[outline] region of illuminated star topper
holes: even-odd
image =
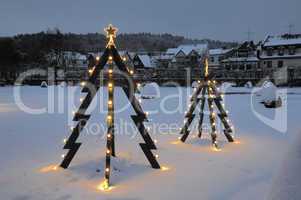
[[[107,45],[108,47],[112,46],[116,46],[115,45],[114,39],[116,38],[116,34],[118,30],[119,29],[115,27],[111,24],[108,24],[110,25],[103,30],[106,32],[108,40],[108,44]]]

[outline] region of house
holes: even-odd
[[[200,66],[200,61],[202,57],[206,52],[208,48],[208,44],[198,44],[194,45],[180,45],[179,47],[175,48],[171,48],[166,51],[166,55],[172,56],[171,63],[170,61],[169,67],[178,69],[185,68],[196,68]]]
[[[260,64],[259,60],[257,56],[257,45],[255,45],[252,41],[248,41],[235,48],[226,53],[225,58],[226,59],[221,60],[222,65],[222,69],[221,74],[217,75],[223,78],[238,79],[244,79],[246,80],[257,79],[261,78],[262,74],[261,73]]]
[[[135,70],[136,69],[140,69],[145,68],[143,69],[150,68],[154,68],[155,66],[150,56],[148,55],[142,55],[136,54],[133,58],[133,62]]]
[[[208,58],[209,70],[215,72],[216,72],[222,69],[222,65],[221,61],[224,60],[231,51],[233,49],[226,49],[220,48],[218,49],[210,49],[209,52],[209,60]]]
[[[260,46],[258,55],[265,74],[271,74],[276,81],[282,82],[282,81],[290,83],[297,81],[295,80],[300,80],[301,76],[301,34],[283,34],[285,35],[271,36],[267,36]]]

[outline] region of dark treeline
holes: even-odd
[[[22,34],[12,37],[0,38],[0,73],[14,70],[18,66],[23,66],[29,64],[36,64],[41,65],[46,64],[46,55],[51,52],[58,55],[61,51],[74,51],[83,53],[94,52],[98,52],[103,50],[106,43],[106,39],[105,35],[97,33],[82,34],[66,33],[62,33],[57,29],[49,30],[48,31],[32,34]],[[119,50],[152,52],[157,51],[164,51],[168,48],[172,48],[182,44],[208,43],[209,47],[211,48],[232,47],[237,45],[237,43],[231,42],[225,42],[206,39],[202,40],[198,40],[188,39],[181,36],[176,36],[168,34],[135,33],[137,34],[119,34],[117,37],[117,44]]]

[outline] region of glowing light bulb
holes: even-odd
[[[108,70],[109,74],[112,74],[114,72],[112,71],[114,70],[110,69]]]
[[[67,143],[67,139],[65,138],[63,141],[64,145],[65,144]]]
[[[111,134],[108,134],[107,137],[110,138],[111,136]]]
[[[84,99],[82,98],[80,98],[80,102],[83,102]]]
[[[110,99],[108,102],[108,105],[112,105],[113,103]]]
[[[107,150],[106,153],[109,154],[110,154],[110,150]]]
[[[109,60],[112,61],[113,59],[113,57],[111,56],[109,56]]]
[[[157,158],[159,158],[159,155],[157,154],[154,156]]]
[[[79,84],[82,86],[85,86],[86,84],[87,83],[83,81]]]
[[[106,168],[105,171],[108,172],[111,170],[108,168]]]
[[[121,59],[125,62],[127,60],[126,57],[124,57]]]
[[[60,156],[63,158],[66,156],[63,154]]]
[[[113,86],[112,82],[111,84],[110,82],[108,85],[109,88],[112,88]]]
[[[98,56],[96,56],[96,60],[99,61],[100,59],[100,57]]]
[[[134,73],[134,71],[132,70],[130,70],[130,74],[133,75]]]
[[[111,120],[112,118],[111,114],[110,116],[109,114],[107,117],[107,120]]]
[[[156,144],[159,142],[155,139],[154,142]]]

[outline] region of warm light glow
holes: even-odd
[[[106,153],[109,154],[110,154],[110,150],[107,150]]]
[[[102,183],[97,186],[97,190],[99,190],[107,192],[113,189],[114,187],[109,186],[109,183],[107,179],[105,179]]]
[[[63,154],[60,156],[63,158],[66,156]]]
[[[139,83],[137,83],[137,87],[141,87],[141,84]]]
[[[157,154],[154,156],[157,158],[159,158],[159,155]]]
[[[113,59],[113,57],[111,56],[109,56],[109,60],[112,61]]]
[[[149,114],[149,112],[145,112],[145,115],[148,116]]]
[[[83,102],[83,98],[80,98],[80,102]]]
[[[109,88],[112,88],[113,86],[112,82],[111,84],[110,82],[108,85]]]
[[[156,144],[159,142],[155,139],[154,142]]]
[[[125,61],[127,60],[126,57],[123,57],[122,60]]]
[[[109,100],[108,103],[108,105],[112,105],[113,104],[111,100]]]
[[[85,86],[86,84],[87,83],[83,81],[79,84],[82,86]]]
[[[134,71],[132,70],[130,70],[130,74],[133,75],[134,73]]]
[[[111,138],[111,134],[108,134],[107,137],[110,138]]]
[[[99,61],[100,59],[100,57],[98,56],[96,56],[96,60]]]
[[[162,166],[161,169],[161,171],[169,171],[170,169],[170,168],[166,166]]]
[[[213,145],[212,149],[214,152],[218,152],[223,151],[221,149],[214,146]]]
[[[112,118],[111,114],[110,116],[109,114],[107,117],[107,120],[111,120]]]
[[[111,74],[114,72],[112,71],[114,70],[110,69],[107,71]]]
[[[67,143],[67,139],[64,139],[63,142],[65,145]]]
[[[93,69],[89,69],[88,71],[91,75],[93,73]]]
[[[238,140],[236,140],[235,139],[234,144],[240,144],[242,143]]]
[[[171,144],[176,145],[182,143],[180,141],[181,137],[179,140],[170,142]]]
[[[59,170],[59,169],[58,165],[48,165],[50,166],[46,166],[44,167],[39,169],[39,172],[44,173],[52,172],[55,171]]]
[[[114,40],[116,37],[116,32],[119,30],[116,28],[111,24],[106,28],[104,29],[107,34],[108,42],[107,47],[115,46],[115,44]]]
[[[106,168],[105,171],[108,172],[111,170],[108,168]]]
[[[209,67],[208,63],[208,59],[206,57],[205,62],[205,77],[208,77],[209,73],[208,67],[209,69],[208,65]],[[210,83],[209,80],[208,83]]]

